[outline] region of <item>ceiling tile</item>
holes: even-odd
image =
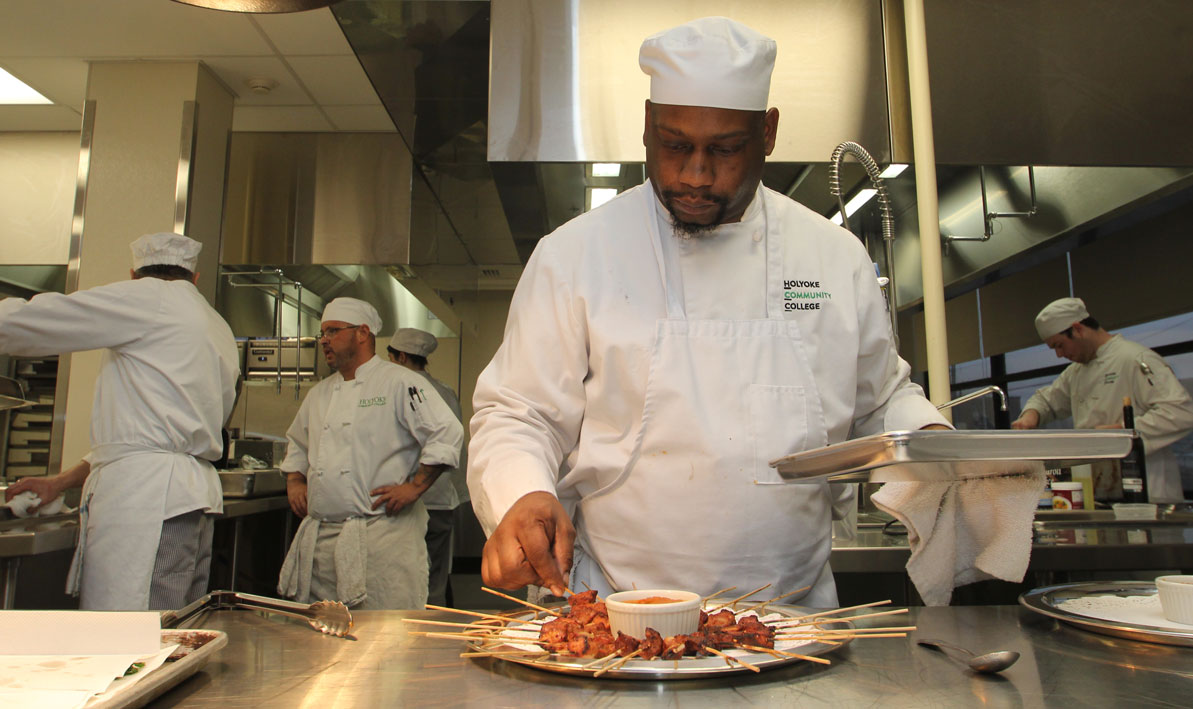
[[[315,98],[316,102],[322,105],[352,105],[381,104],[372,85],[355,56],[340,57],[334,56],[320,57],[289,57],[289,62]]]
[[[309,106],[277,107],[253,106],[239,106],[234,108],[232,130],[238,132],[331,132],[333,128],[317,108]]]
[[[337,130],[344,131],[375,131],[394,132],[394,126],[384,107],[379,105],[371,106],[325,106],[324,110],[335,125]]]
[[[312,105],[311,98],[281,59],[274,57],[209,57],[205,62],[228,87],[236,94],[236,105]],[[252,91],[247,82],[251,79],[264,79],[276,82],[276,86],[267,94],[258,94]]]
[[[323,9],[303,12],[257,15],[253,19],[266,34],[281,53],[288,55],[353,55],[352,50],[332,12],[328,7]]]

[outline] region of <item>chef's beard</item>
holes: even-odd
[[[670,214],[674,236],[683,239],[702,238],[706,236],[723,222],[728,203],[728,198],[716,195],[708,195],[703,198],[719,205],[713,219],[707,224],[696,223],[683,221],[672,207],[672,200],[680,196],[678,192],[666,190],[662,192],[664,205]]]

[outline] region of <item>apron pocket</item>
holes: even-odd
[[[810,434],[810,422],[817,420],[809,414],[807,393],[804,386],[750,384],[747,390],[747,404],[754,454],[754,476],[759,482],[783,480],[769,465],[769,461],[809,448],[809,441],[817,441],[821,437]]]

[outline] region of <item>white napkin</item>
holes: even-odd
[[[66,509],[65,501],[62,495],[49,503],[40,507],[34,514],[29,509],[41,504],[41,498],[31,490],[27,490],[15,496],[15,497],[3,506],[9,508],[17,518],[27,518],[35,515],[40,516],[59,514]]]
[[[906,526],[912,553],[906,568],[926,606],[948,606],[954,587],[992,578],[1015,582],[1023,580],[1030,557],[1034,514],[1045,479],[1043,463],[1038,461],[978,461],[957,463],[915,463],[914,475],[936,480],[932,482],[888,482],[871,498],[879,508],[894,516]]]

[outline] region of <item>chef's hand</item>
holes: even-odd
[[[1011,423],[1011,429],[1024,430],[1034,429],[1038,427],[1040,422],[1040,417],[1038,412],[1033,409],[1025,409],[1018,419]]]
[[[541,491],[527,494],[515,502],[505,515],[484,547],[482,561],[482,578],[486,585],[513,590],[533,584],[548,588],[555,596],[565,596],[567,584],[564,578],[571,570],[575,530],[563,507],[554,495]]]
[[[375,510],[384,504],[387,515],[395,515],[404,508],[418,500],[425,489],[412,481],[406,483],[383,486],[370,491],[369,495],[377,497],[371,507]]]
[[[953,430],[948,426],[941,424],[930,424],[923,427],[919,430]]]
[[[301,518],[306,516],[308,509],[308,488],[305,476],[299,473],[286,473],[287,489],[287,493],[290,505],[295,515]]]
[[[61,495],[64,489],[55,477],[24,477],[5,490],[5,502],[10,501],[16,496],[26,491],[31,491],[40,498],[40,503],[36,506],[31,506],[28,512],[33,513],[43,505],[51,502]]]

